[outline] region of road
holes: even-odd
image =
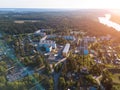
[[[64,66],[64,65],[63,63],[61,70],[57,73],[54,72],[53,75],[54,73],[54,90],[58,90],[58,81],[61,73]]]
[[[101,83],[99,79],[102,78],[102,75],[99,76],[95,78],[96,77],[93,77],[97,82],[101,89],[101,90],[105,90],[105,89]]]
[[[61,63],[65,61],[67,58],[62,58],[64,59],[58,60],[58,62],[54,65],[56,66]]]

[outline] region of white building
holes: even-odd
[[[64,48],[62,53],[64,57],[65,56],[68,56],[68,53],[70,48],[70,44],[68,43],[67,43]]]
[[[40,29],[42,32],[51,31],[53,29]]]
[[[58,36],[56,35],[47,35],[47,39],[52,38],[56,38]]]
[[[101,40],[110,40],[111,38],[111,36],[109,35],[105,36],[101,36],[100,39]]]
[[[39,40],[41,41],[45,41],[47,37],[47,35],[43,37]]]
[[[74,36],[63,36],[64,39],[69,40],[74,40],[72,41],[76,40]]]
[[[41,31],[42,30],[39,30],[35,32],[34,35],[41,36],[46,36],[46,33]]]
[[[88,36],[83,38],[84,42],[96,42],[97,41],[96,37],[90,37]]]
[[[53,49],[56,49],[56,42],[55,41],[47,40],[42,40],[39,42],[39,46],[44,46],[42,45],[47,46],[49,47],[52,46]]]

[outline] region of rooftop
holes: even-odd
[[[70,47],[70,45],[71,44],[67,43],[64,48],[63,52],[68,52]]]

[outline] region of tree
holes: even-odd
[[[26,65],[28,65],[33,62],[28,58],[30,57],[26,57],[25,56],[23,64],[24,63]]]
[[[7,90],[5,88],[5,84],[4,83],[0,83],[0,90]]]
[[[113,85],[112,76],[110,72],[106,70],[104,71],[103,72],[103,73],[101,82],[103,86],[104,86],[106,90],[111,90]]]
[[[5,75],[6,73],[6,68],[4,66],[0,66],[0,75]]]
[[[1,83],[5,84],[6,82],[6,78],[4,76],[0,76],[0,83]]]
[[[59,80],[59,87],[63,90],[64,90],[66,83],[64,77],[60,77]]]
[[[52,77],[51,77],[48,82],[49,82],[49,90],[53,90],[54,83]]]
[[[43,64],[43,58],[41,56],[37,56],[36,60],[36,64],[39,64],[41,67]]]
[[[92,66],[91,70],[90,68],[90,73],[96,76],[97,76],[101,75],[101,71],[102,73],[101,69],[98,64],[94,64],[96,65]]]
[[[67,59],[67,64],[66,64],[68,68],[68,71],[75,71],[77,67],[75,67],[77,64],[77,60],[75,60],[75,56],[74,55],[70,53],[69,57]]]
[[[8,89],[6,90],[18,90],[18,83],[16,82],[8,82],[7,84],[8,88],[7,86]]]

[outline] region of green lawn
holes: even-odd
[[[105,67],[108,68],[115,68],[116,66],[112,64],[105,64]]]
[[[113,86],[112,90],[120,90],[120,85],[113,85]]]
[[[120,74],[113,74],[113,79],[112,77],[113,80],[113,84],[114,82],[112,89],[113,90],[120,90]]]
[[[120,74],[113,74],[113,82],[117,84],[120,84]]]

